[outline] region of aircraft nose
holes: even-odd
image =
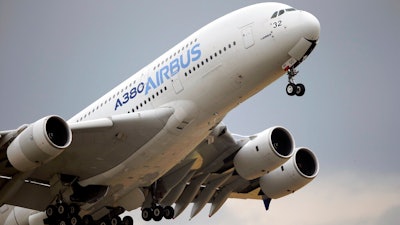
[[[304,21],[304,28],[305,34],[304,38],[310,41],[317,41],[319,37],[320,33],[320,25],[319,21],[315,16],[310,13],[303,11],[301,16],[303,21]]]

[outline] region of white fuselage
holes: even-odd
[[[202,28],[184,40],[73,117],[68,122],[72,124],[119,114],[134,113],[161,107],[172,108],[174,113],[165,126],[157,135],[121,163],[106,171],[81,181],[81,185],[102,184],[118,188],[110,192],[116,195],[109,200],[123,195],[134,188],[150,185],[189,155],[193,150],[225,116],[232,109],[286,73],[282,65],[292,58],[288,53],[301,38],[312,38],[313,24],[307,24],[315,18],[309,13],[302,11],[294,11],[271,19],[272,13],[291,7],[278,3],[263,3],[238,10],[218,19]]]

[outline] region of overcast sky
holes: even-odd
[[[283,77],[230,113],[224,121],[232,132],[246,135],[253,134],[275,125],[282,125],[289,129],[295,137],[297,146],[308,146],[317,154],[321,167],[319,176],[305,188],[292,195],[272,202],[269,212],[265,212],[261,201],[249,200],[229,200],[213,218],[207,218],[209,206],[188,223],[190,208],[178,218],[162,224],[231,224],[236,225],[253,224],[365,225],[391,225],[400,222],[400,153],[399,144],[400,110],[398,96],[400,89],[399,55],[400,25],[400,2],[396,0],[374,1],[370,0],[354,1],[286,0],[286,4],[313,13],[321,22],[321,34],[319,44],[309,58],[299,67],[300,73],[296,80],[306,85],[307,90],[304,98],[288,97],[284,90],[288,78]],[[146,1],[142,3],[131,1],[0,1],[0,130],[14,129],[25,123],[31,123],[49,114],[56,114],[68,119],[76,113],[196,30],[224,14],[259,1]],[[143,222],[137,209],[134,213],[136,224],[156,224]]]

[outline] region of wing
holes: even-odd
[[[18,206],[39,210],[44,210],[47,205],[52,201],[50,185],[53,178],[59,174],[66,174],[75,176],[84,179],[101,173],[109,169],[114,167],[136,151],[143,145],[156,135],[165,125],[169,117],[173,114],[173,109],[167,108],[161,108],[152,110],[120,115],[78,123],[71,123],[69,126],[72,132],[72,143],[55,158],[44,163],[31,171],[22,172],[15,170],[7,155],[7,151],[11,151],[8,147],[14,142],[19,142],[21,146],[25,146],[25,140],[15,139],[18,137],[23,137],[23,132],[37,129],[31,127],[38,123],[41,127],[43,125],[37,122],[32,125],[25,125],[18,129],[9,131],[0,132],[0,205],[5,203]],[[25,156],[32,160],[32,154]],[[25,162],[22,159],[13,163]]]

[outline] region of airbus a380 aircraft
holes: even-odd
[[[232,135],[221,121],[229,111],[287,73],[289,80],[286,90],[289,95],[304,95],[304,85],[294,83],[293,78],[297,73],[296,67],[313,51],[319,37],[320,27],[319,21],[311,14],[280,3],[262,3],[243,8],[221,17],[200,29],[67,121],[57,116],[47,116],[31,124],[22,126],[17,129],[0,132],[0,223],[7,225],[58,225],[71,224],[132,225],[134,220],[128,216],[122,219],[118,216],[125,211],[141,208],[143,220],[158,220],[176,217],[192,202],[191,217],[195,216],[207,203],[211,203],[210,216],[217,212],[228,198],[240,198],[263,199],[267,209],[271,200],[294,192],[316,177],[319,167],[316,157],[307,147],[295,148],[294,139],[287,129],[277,126],[247,137]]]

